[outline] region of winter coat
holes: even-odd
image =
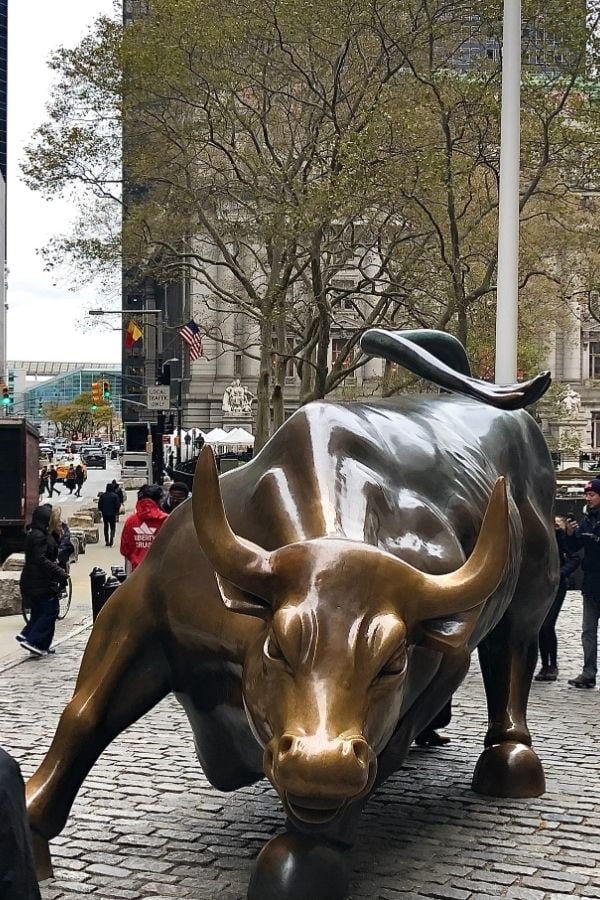
[[[33,514],[30,529],[25,540],[25,563],[20,578],[20,587],[23,598],[29,601],[57,596],[67,582],[66,574],[57,562],[58,554],[58,545],[56,539],[48,531],[52,507],[47,503],[35,509]]]
[[[591,599],[600,600],[600,511],[588,511],[583,517],[576,531],[571,535],[566,535],[566,546],[571,554],[583,548],[583,580],[582,591],[583,595]]]
[[[99,497],[98,504],[98,508],[102,515],[103,519],[107,519],[116,518],[119,512],[121,506],[121,502],[117,494],[113,489],[111,485],[107,485],[106,491]]]
[[[561,528],[556,528],[555,532],[559,551],[560,571],[560,584],[559,589],[566,588],[570,576],[574,573],[581,563],[581,559],[579,555],[569,548],[566,532]]]
[[[157,504],[148,498],[137,501],[136,511],[125,520],[120,543],[120,552],[131,564],[132,569],[136,568],[144,559],[163,523],[167,520],[168,516]]]
[[[35,870],[30,840],[30,831],[25,806],[25,795],[23,781],[18,765],[15,760],[0,748],[0,809],[2,813],[0,820],[0,899],[5,900],[39,900],[40,896]]]
[[[70,530],[66,523],[61,523],[62,533],[58,542],[58,563],[65,571],[67,570],[69,561],[75,550]]]
[[[79,465],[75,467],[75,481],[78,486],[82,486],[86,479],[86,475],[84,469]]]

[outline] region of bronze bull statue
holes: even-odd
[[[40,876],[51,874],[48,842],[62,830],[79,787],[102,750],[121,732],[173,691],[189,717],[201,766],[212,785],[226,792],[268,777],[281,799],[287,818],[287,831],[266,844],[256,863],[247,896],[253,900],[339,900],[348,894],[347,852],[361,809],[375,788],[402,765],[412,741],[440,711],[466,676],[473,648],[478,647],[488,704],[489,726],[471,784],[476,792],[505,797],[535,797],[545,790],[542,767],[531,745],[525,710],[536,658],[538,632],[558,584],[558,560],[553,524],[554,475],[549,453],[533,417],[518,408],[538,398],[550,383],[547,375],[503,389],[471,379],[463,348],[446,334],[417,332],[406,335],[372,331],[362,339],[365,350],[394,359],[445,388],[468,396],[426,394],[344,405],[315,401],[296,412],[251,463],[218,478],[212,451],[205,447],[198,463],[192,499],[174,512],[143,563],[110,599],[94,625],[72,699],[64,711],[48,755],[28,784],[28,806]]]

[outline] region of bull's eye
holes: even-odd
[[[407,664],[407,655],[405,649],[403,648],[392,655],[379,672],[379,677],[389,677],[402,675],[405,672]]]
[[[266,638],[264,646],[264,655],[270,660],[284,666],[288,671],[290,668],[281,648],[272,634]]]

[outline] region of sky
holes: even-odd
[[[56,233],[64,233],[74,217],[74,210],[65,202],[48,202],[24,186],[18,165],[34,128],[43,121],[45,105],[50,95],[52,74],[46,64],[51,51],[62,45],[75,46],[98,14],[112,12],[114,0],[9,0],[8,61],[8,305],[8,360],[61,360],[107,362],[120,360],[121,332],[107,329],[108,324],[94,326],[85,311],[104,305],[100,291],[88,289],[73,293],[60,275],[44,272],[43,260],[36,252]],[[118,317],[112,317],[113,326],[118,323]]]

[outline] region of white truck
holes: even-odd
[[[152,482],[152,453],[149,451],[126,451],[121,454],[121,479],[123,486],[126,490],[138,488],[145,484]]]

